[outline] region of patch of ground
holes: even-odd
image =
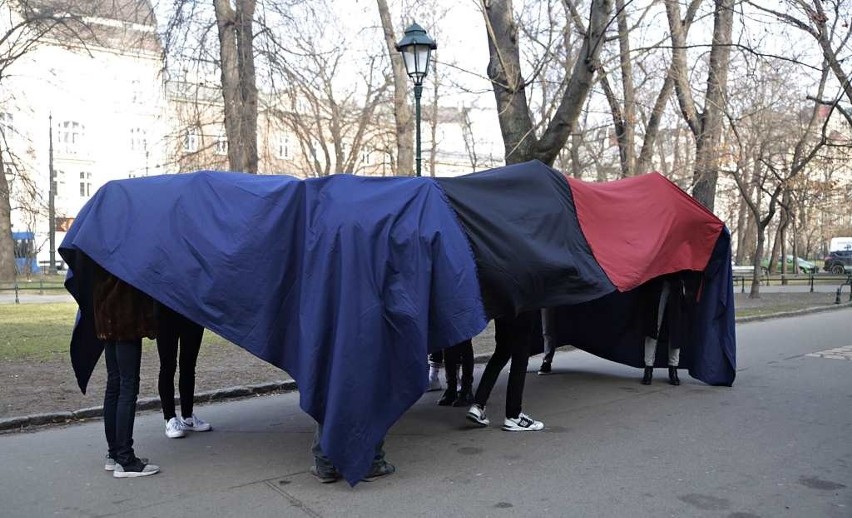
[[[105,379],[105,369],[101,363],[95,370],[86,395],[82,394],[77,386],[68,356],[60,356],[42,361],[17,362],[9,361],[0,362],[0,418],[23,416],[35,414],[78,410],[84,408],[101,406]],[[286,373],[258,359],[239,347],[225,343],[202,347],[196,371],[196,391],[202,392],[225,388],[289,380]],[[831,293],[764,293],[760,299],[749,299],[747,294],[737,293],[735,302],[738,316],[762,315],[818,307],[828,307],[834,304],[835,296]],[[159,362],[154,344],[147,344],[143,353],[141,375],[140,398],[156,397]],[[493,347],[493,327],[489,326],[482,334],[473,340],[476,354],[488,353]],[[843,302],[849,297],[844,293]]]

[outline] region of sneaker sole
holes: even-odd
[[[186,437],[186,433],[184,432],[183,432],[179,434],[171,434],[167,433],[165,434],[167,438],[173,439],[177,439]]]
[[[514,432],[543,431],[544,427],[543,425],[541,428],[528,427],[530,428],[514,427],[509,427],[505,425],[502,428],[503,431]]]
[[[159,473],[159,469],[155,471],[128,472],[124,472],[114,471],[113,474],[113,478],[135,478],[153,475]]]
[[[474,416],[470,414],[466,414],[466,418],[480,427],[487,427],[490,423],[490,421],[485,421],[481,420]]]

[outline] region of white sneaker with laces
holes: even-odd
[[[471,421],[482,427],[489,426],[490,422],[485,413],[485,408],[477,404],[473,404],[469,409],[466,415],[466,418]]]
[[[169,419],[166,423],[165,428],[165,435],[169,438],[180,438],[185,437],[186,433],[186,427],[182,420],[176,417],[174,417]]]
[[[202,420],[194,414],[188,418],[181,418],[185,431],[200,432],[204,432],[209,431],[213,428],[210,424]]]
[[[537,421],[522,413],[521,412],[517,418],[505,418],[502,429],[506,431],[538,431],[543,430],[544,426],[543,422]]]

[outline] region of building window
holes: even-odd
[[[52,184],[53,191],[55,196],[59,197],[64,191],[65,175],[64,171],[60,170],[54,170],[53,175],[53,180]]]
[[[142,128],[136,128],[130,129],[130,150],[137,153],[147,151],[147,136],[146,131]]]
[[[276,142],[276,154],[277,158],[282,159],[290,159],[290,141],[288,135],[284,134],[285,135],[278,135]]]
[[[80,197],[91,197],[91,188],[92,184],[91,181],[92,177],[92,173],[88,172],[80,172]]]
[[[220,130],[217,136],[215,144],[215,153],[218,155],[223,155],[227,154],[228,149],[228,145],[227,138],[225,134],[224,130]]]
[[[81,123],[74,121],[64,121],[59,123],[57,139],[58,145],[58,150],[66,154],[76,154],[80,152],[85,134],[85,128]]]
[[[198,128],[190,128],[185,130],[183,136],[183,151],[189,153],[198,151],[199,145],[200,136]]]
[[[372,150],[368,147],[364,146],[361,150],[361,160],[364,165],[368,165],[371,164],[371,158]]]
[[[132,80],[130,86],[131,98],[131,102],[135,104],[142,104],[144,101],[144,94],[142,88],[142,81],[138,80]]]

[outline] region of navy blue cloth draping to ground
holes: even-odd
[[[428,385],[426,354],[476,336],[486,325],[471,248],[437,184],[425,179],[374,179],[340,175],[306,182],[282,176],[256,176],[237,173],[201,172],[111,182],[102,187],[81,211],[59,249],[70,269],[66,285],[80,305],[79,321],[72,338],[71,357],[81,389],[85,388],[102,350],[91,321],[91,261],[178,312],[289,373],[299,386],[301,407],[323,425],[322,449],[352,484],[368,471],[375,447],[395,421],[422,395]]]
[[[735,372],[734,310],[730,266],[730,237],[722,222],[659,174],[594,185],[569,179],[538,161],[452,178],[368,178],[340,175],[310,180],[236,173],[204,172],[115,181],[104,185],[80,212],[59,249],[69,268],[66,286],[81,307],[71,342],[71,361],[83,391],[104,348],[95,338],[91,307],[92,261],[170,308],[289,373],[299,386],[301,408],[323,425],[321,448],[352,485],[369,470],[375,448],[393,423],[425,392],[428,384],[426,354],[477,336],[490,318],[554,307],[557,343],[570,344],[619,363],[642,367],[642,324],[647,308],[639,294],[658,276],[689,270],[702,277],[700,297],[687,311],[681,339],[681,364],[696,378],[713,385],[732,385]],[[538,335],[532,346],[540,351],[542,340]]]

